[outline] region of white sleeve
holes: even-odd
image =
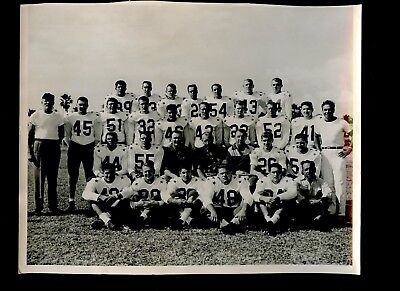
[[[82,198],[88,201],[97,201],[97,200],[100,195],[101,194],[96,193],[95,180],[96,179],[92,179],[92,180],[88,182],[82,194]]]
[[[176,186],[177,184],[174,179],[173,179],[169,181],[167,185],[166,190],[162,193],[162,197],[161,197],[163,201],[167,202],[170,197],[171,199],[171,194],[176,191],[177,187]]]
[[[297,185],[294,181],[290,181],[287,183],[287,187],[286,191],[278,195],[281,199],[282,200],[289,200],[293,199],[297,197]]]
[[[251,206],[253,203],[253,199],[252,195],[250,191],[250,185],[248,181],[246,180],[242,180],[242,184],[239,190],[244,202]]]
[[[199,197],[205,207],[206,207],[211,204],[212,204],[212,198],[214,194],[214,188],[212,182],[209,180],[203,184],[202,192],[201,190],[199,193]]]

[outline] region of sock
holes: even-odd
[[[225,219],[222,219],[220,225],[221,228],[224,227],[229,224]]]
[[[186,220],[186,223],[190,224],[190,222],[191,222],[193,218],[189,216]]]
[[[270,219],[275,225],[277,223],[280,218],[279,214],[274,214],[272,218]]]
[[[107,213],[103,213],[99,215],[99,217],[105,224],[106,226],[107,224],[110,220],[111,220],[109,214]]]
[[[143,211],[140,216],[143,217],[144,220],[148,218],[148,216],[149,210],[147,209]]]
[[[187,221],[187,220],[191,213],[192,209],[190,208],[185,208],[181,214],[180,219],[183,221]]]
[[[236,217],[234,217],[231,221],[231,223],[235,224],[239,224],[239,219]]]

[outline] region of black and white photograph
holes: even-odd
[[[104,3],[24,4],[20,6],[20,138],[19,238],[18,267],[20,273],[109,274],[206,274],[315,273],[360,274],[361,178],[361,5],[323,6],[300,6],[240,3],[204,3],[149,1],[129,1]]]

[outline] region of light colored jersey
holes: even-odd
[[[235,142],[235,138],[236,132],[240,129],[241,129],[245,130],[247,134],[246,143],[247,144],[253,144],[256,142],[255,129],[255,124],[257,119],[251,116],[246,116],[242,118],[238,118],[234,116],[229,116],[224,119],[224,123],[229,127],[229,135],[230,137],[229,142],[232,146]]]
[[[128,146],[128,172],[131,176],[136,178],[142,176],[142,167],[144,163],[150,161],[154,163],[155,173],[158,176],[160,173],[161,164],[164,156],[164,151],[162,147],[158,146],[152,146],[148,149],[144,149],[138,144],[135,144]]]
[[[273,146],[283,150],[288,143],[290,136],[290,123],[288,119],[284,116],[279,116],[275,118],[270,117],[266,116],[262,116],[264,117],[259,118],[256,124],[256,132],[258,144],[261,146],[262,142],[261,137],[265,130],[271,130],[274,136]]]
[[[196,191],[199,195],[200,193],[204,187],[204,181],[203,181],[197,177],[193,176],[190,182],[186,184],[180,177],[175,178],[171,179],[168,183],[167,190],[164,195],[163,200],[167,203],[169,198],[173,197],[187,200],[189,197],[189,191]]]
[[[349,123],[343,119],[339,118],[331,122],[326,122],[322,116],[317,116],[316,130],[317,134],[321,135],[322,141],[322,147],[344,146],[344,134],[350,132],[351,128]]]
[[[299,176],[295,181],[299,190],[298,197],[299,202],[305,198],[310,199],[319,199],[323,197],[327,197],[332,198],[334,194],[332,190],[326,182],[320,178],[317,177],[315,180],[310,183],[304,176]]]
[[[235,208],[239,206],[242,202],[252,205],[253,199],[249,189],[249,182],[243,178],[239,178],[232,176],[231,182],[227,185],[223,184],[218,177],[211,177],[207,178],[207,187],[203,194],[200,196],[204,206],[206,207],[210,204],[221,207]]]
[[[133,138],[132,143],[140,143],[140,133],[146,132],[150,132],[152,140],[152,144],[156,143],[155,142],[155,126],[156,122],[161,118],[156,111],[151,111],[146,114],[138,112],[134,112],[129,116],[128,120],[130,131],[134,134],[130,134],[129,138]]]
[[[266,97],[265,93],[257,91],[254,91],[251,95],[243,92],[241,91],[235,91],[232,97],[234,101],[240,100],[245,102],[246,104],[245,109],[246,107],[246,115],[249,115],[254,117],[258,117],[260,113],[264,112],[265,105],[267,100]]]
[[[129,178],[125,176],[116,176],[114,182],[108,183],[102,178],[96,178],[92,179],[88,182],[82,195],[83,199],[90,201],[97,201],[99,196],[102,195],[108,196],[122,192],[126,188],[128,188],[131,184]]]
[[[149,111],[157,111],[157,105],[161,100],[161,96],[157,94],[153,94],[148,97],[149,99]],[[139,107],[138,100],[141,96],[145,96],[143,95],[139,96],[133,101],[132,108],[131,112],[137,112],[139,111]]]
[[[199,117],[189,120],[189,124],[190,128],[194,131],[194,145],[197,149],[205,145],[202,141],[202,134],[206,131],[208,131],[212,133],[214,137],[214,140],[218,140],[215,137],[215,128],[220,124],[222,120],[219,118],[215,118],[211,117],[207,119],[203,119]]]
[[[260,173],[265,176],[270,173],[270,168],[271,164],[275,163],[279,163],[283,169],[286,169],[286,157],[283,151],[279,149],[274,147],[268,152],[262,147],[254,149],[250,155],[250,164],[255,171]],[[256,175],[260,177],[260,175]]]
[[[181,107],[183,100],[183,98],[178,96],[176,96],[175,99],[170,99],[166,97],[161,99],[162,100],[158,102],[157,107],[157,111],[161,117],[161,118],[165,118],[166,114],[167,114],[166,107],[170,104],[175,104],[177,107],[177,116],[180,117],[181,115]]]
[[[311,148],[312,147],[314,147],[315,143],[315,128],[317,120],[318,117],[312,117],[311,119],[307,119],[303,117],[299,117],[294,119],[291,121],[291,144],[295,144],[295,137],[296,135],[301,133],[302,134],[307,135],[307,146]]]
[[[296,177],[297,177],[302,174],[301,173],[301,162],[306,161],[304,160],[309,160],[314,162],[316,167],[316,174],[317,178],[320,174],[321,166],[321,155],[319,151],[311,148],[307,149],[309,150],[304,154],[298,152],[297,148],[295,145],[291,145],[286,148],[285,151],[288,167],[288,172],[292,175]]]
[[[172,133],[175,131],[184,132],[184,128],[188,123],[188,119],[185,117],[180,117],[175,121],[169,121],[166,119],[160,120],[156,123],[155,128],[155,143],[156,145],[169,146],[171,143]]]
[[[106,143],[105,137],[108,132],[115,132],[117,133],[118,141],[119,144],[126,144],[126,138],[128,131],[127,126],[128,126],[126,122],[128,118],[129,114],[124,112],[111,113],[105,112],[100,112],[100,118],[102,126],[102,132],[101,141],[102,143]]]
[[[121,97],[117,95],[115,94],[117,93],[112,93],[106,96],[104,102],[104,109],[106,112],[107,108],[107,102],[108,98],[112,97],[116,99],[118,101],[117,106],[118,111],[128,113],[128,114],[132,112],[132,107],[133,103],[136,99],[136,95],[135,94],[130,92],[126,92],[125,96]]]
[[[94,154],[94,162],[93,171],[96,176],[103,173],[102,168],[103,163],[111,163],[115,165],[116,170],[116,174],[121,175],[127,174],[127,166],[128,154],[127,147],[123,145],[119,145],[112,151],[105,145],[100,144],[95,147]]]
[[[263,201],[268,202],[273,198],[279,195],[282,200],[289,200],[293,199],[297,197],[297,187],[296,182],[292,179],[288,177],[284,177],[276,184],[272,181],[270,176],[266,176],[268,177],[264,177],[257,181],[256,188],[253,195],[254,201],[257,202]]]
[[[290,93],[286,91],[282,91],[282,92],[277,94],[273,93],[270,93],[266,96],[275,103],[277,104],[277,115],[280,116],[286,116],[290,122],[291,118],[292,120],[292,107],[293,101],[292,97]]]
[[[210,96],[205,98],[205,101],[210,104],[210,117],[217,117],[221,118],[221,120],[225,118],[230,115],[233,115],[234,111],[234,103],[232,98],[227,96],[223,96],[219,99]]]
[[[40,110],[35,112],[30,116],[29,121],[31,124],[35,126],[35,139],[41,139],[58,140],[59,138],[58,131],[58,127],[64,124],[65,121],[63,116],[61,113],[54,111],[49,114],[46,113],[42,110]]]
[[[140,178],[134,181],[131,186],[122,193],[124,197],[137,196],[138,200],[153,201],[161,201],[164,194],[166,190],[167,185],[166,180],[162,177],[158,177],[151,183],[146,182],[144,178]]]
[[[196,117],[199,117],[200,109],[201,108],[199,106],[202,101],[203,103],[203,99],[199,99],[194,100],[190,98],[185,98],[182,103],[181,108],[181,116],[184,117],[185,117],[189,120]]]
[[[66,140],[68,141],[70,140],[81,145],[86,145],[91,143],[96,140],[100,140],[101,134],[101,121],[99,113],[95,112],[89,112],[84,115],[74,112],[75,113],[68,114],[65,118],[65,124]]]

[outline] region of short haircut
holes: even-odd
[[[200,103],[199,106],[200,107],[202,105],[206,106],[207,111],[210,111],[211,109],[211,107],[209,103],[204,101]]]
[[[273,106],[273,109],[277,109],[277,103],[273,102],[275,101],[270,100],[267,102],[267,106],[269,104]]]
[[[153,134],[149,131],[143,131],[139,133],[139,139],[141,135],[145,135],[146,137],[146,139],[150,139],[151,140],[152,138],[151,134]]]
[[[218,83],[215,83],[211,85],[211,90],[213,90],[213,87],[216,86],[222,90],[222,85]]]
[[[41,99],[44,99],[45,100],[54,102],[55,98],[55,96],[53,94],[49,93],[44,93]]]
[[[217,167],[219,171],[219,169],[225,169],[229,172],[231,172],[231,170],[229,166],[229,164],[227,160],[224,160],[220,162]]]
[[[127,87],[127,83],[123,80],[119,80],[115,82],[115,87],[117,87],[117,85],[122,85],[125,89]]]
[[[280,171],[278,172],[282,172],[282,170],[283,170],[281,165],[278,163],[273,163],[270,165],[270,169],[275,168],[276,168]]]
[[[166,107],[166,111],[172,111],[177,112],[177,105],[175,104],[168,104]]]
[[[311,101],[305,101],[301,103],[300,108],[303,106],[307,106],[311,108],[312,109],[313,109],[313,105]]]
[[[77,101],[81,101],[86,103],[87,105],[88,103],[88,98],[84,96],[81,96],[77,98]]]
[[[273,140],[274,138],[274,136],[272,130],[268,129],[266,130],[262,133],[261,138],[266,138],[270,140]]]
[[[190,88],[192,87],[196,89],[197,92],[198,90],[198,88],[196,84],[189,84],[187,87],[187,91],[189,91],[189,87]]]
[[[149,103],[150,102],[148,97],[146,96],[142,96],[138,98],[138,102],[142,101],[146,101],[144,102]]]
[[[114,164],[107,162],[102,164],[102,169],[104,173],[107,169],[108,170],[115,172],[116,170],[116,168]]]
[[[302,139],[306,141],[307,141],[307,137],[308,138],[306,134],[300,133],[295,135],[295,139]]]
[[[254,81],[252,79],[248,78],[243,81],[245,82],[249,82],[253,85],[254,85]]]
[[[306,163],[310,164],[310,168],[314,169],[315,171],[316,169],[315,162],[310,160],[305,160],[301,162],[301,167],[303,168]]]
[[[183,136],[183,131],[175,130],[172,132],[172,136],[173,134],[177,134],[181,136],[182,138]]]
[[[188,171],[192,172],[192,167],[190,163],[185,162],[181,164],[179,168],[179,173],[184,169],[188,170]]]
[[[330,105],[334,110],[335,108],[335,103],[331,100],[326,100],[322,103],[321,108],[322,108],[326,105]]]
[[[237,130],[236,133],[239,132],[241,132],[245,138],[246,136],[247,138],[247,131],[241,128]]]
[[[118,103],[118,100],[117,99],[113,97],[110,97],[108,98],[106,103],[108,104],[109,102]]]
[[[142,82],[142,85],[147,84],[152,88],[152,82],[148,80],[146,80]]]
[[[276,77],[271,80],[274,81],[275,81],[281,85],[283,85],[283,82],[281,78]]]
[[[174,83],[170,83],[165,87],[168,88],[166,87],[170,87],[173,88],[176,92],[177,88],[176,85]]]
[[[143,163],[142,168],[143,169],[144,167],[148,167],[152,169],[154,172],[155,167],[154,166],[154,162],[150,160],[147,160],[147,161]]]
[[[235,104],[235,108],[238,104],[239,105],[246,107],[246,101],[244,100],[236,100]]]
[[[118,140],[118,136],[116,132],[112,131],[113,132],[109,131],[111,132],[107,132],[105,136],[107,140],[107,136],[109,135],[111,136],[116,140]]]

